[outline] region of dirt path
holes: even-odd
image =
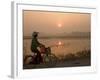
[[[60,62],[59,64],[56,64],[56,67],[63,67],[61,66],[65,67],[69,67],[82,66],[89,66],[90,64],[90,59],[86,58],[82,59],[80,59],[69,61]]]
[[[51,68],[64,67],[72,67],[85,66],[90,66],[91,65],[90,60],[89,58],[84,58],[75,60],[66,61],[58,62],[52,66],[50,63],[48,67],[48,65],[41,64],[35,65],[34,64],[28,65],[24,65],[24,69],[33,69],[46,68]]]

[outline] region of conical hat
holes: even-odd
[[[39,32],[33,32],[32,35],[33,36],[37,35]]]

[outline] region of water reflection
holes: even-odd
[[[61,40],[60,42],[59,40],[58,45],[61,46],[62,44]]]
[[[90,49],[90,40],[88,39],[41,39],[38,41],[42,43],[47,47],[51,47],[51,49],[52,53],[56,55],[57,56],[63,56],[70,53],[74,53],[85,49]],[[32,53],[30,49],[31,41],[31,39],[26,39],[25,38],[24,43],[27,43],[27,45],[25,45],[25,47],[26,51],[25,49],[25,54],[31,54]]]

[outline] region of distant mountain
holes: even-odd
[[[45,33],[41,32],[40,34],[39,32],[39,38],[89,38],[90,36],[90,32],[73,32],[69,33],[63,32],[65,33],[52,34]],[[31,39],[33,37],[31,36],[24,36],[25,39]]]
[[[90,32],[73,32],[68,35],[73,36],[85,37],[89,37],[91,35]]]

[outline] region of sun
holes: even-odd
[[[62,24],[60,23],[58,23],[58,27],[61,28],[62,26]]]

